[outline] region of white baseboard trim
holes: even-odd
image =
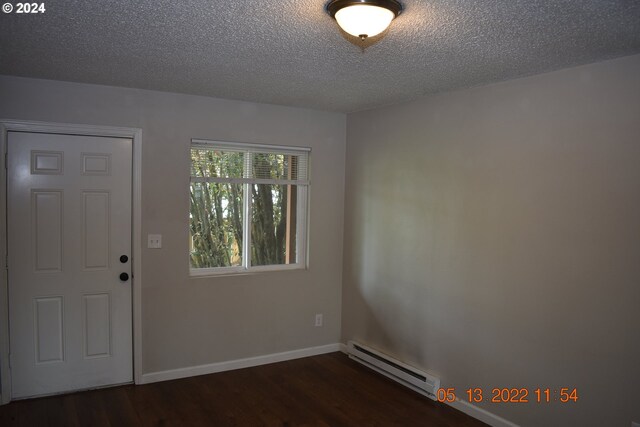
[[[451,403],[446,403],[450,406],[472,417],[488,424],[493,427],[519,427],[518,425],[481,408],[463,400],[456,399],[456,401]]]
[[[339,351],[345,354],[348,354],[348,346],[346,344],[340,343],[339,342],[339,347],[340,347]]]
[[[228,361],[156,372],[148,373],[142,375],[140,384],[146,384],[155,382],[171,380],[226,371],[256,366],[323,354],[340,351],[342,351],[341,344],[336,343],[326,345],[301,349],[279,353],[265,355]]]

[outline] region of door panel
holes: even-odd
[[[106,293],[100,294],[84,295],[83,299],[85,350],[85,358],[106,356],[110,356],[111,352],[111,311],[110,294]]]
[[[63,310],[62,297],[48,297],[46,298],[34,298],[35,331],[34,329],[36,351],[35,363],[37,364],[64,361],[63,329]]]
[[[83,191],[82,196],[83,201],[82,208],[83,235],[82,238],[83,248],[82,252],[84,261],[83,266],[84,270],[105,270],[109,268],[110,226],[109,218],[110,208],[110,193],[106,191]]]
[[[62,210],[63,204],[63,191],[39,190],[31,189],[31,211],[33,220],[31,222],[33,241],[33,254],[35,262],[35,272],[61,272],[62,268],[62,254],[63,214]]]
[[[131,282],[118,279],[121,272],[131,274],[131,157],[132,143],[131,139],[18,132],[8,132],[8,252],[11,367],[13,398],[20,398],[128,382],[132,382],[132,353]],[[129,261],[123,264],[119,261],[120,255],[128,255]]]

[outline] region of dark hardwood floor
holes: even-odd
[[[487,425],[447,406],[432,401],[362,366],[340,353],[323,355],[215,374],[138,386],[130,385],[29,400],[16,401],[0,407],[0,426],[83,426],[351,426],[440,426],[484,426]]]

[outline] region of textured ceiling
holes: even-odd
[[[151,89],[348,112],[405,101],[429,93],[492,82],[640,52],[640,0],[402,0],[405,10],[386,32],[362,51],[357,41],[340,32],[324,10],[324,0],[46,0],[46,13],[37,15],[0,14],[0,74],[13,75]]]

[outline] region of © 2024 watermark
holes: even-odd
[[[6,14],[12,14],[10,13],[19,14],[41,14],[46,12],[45,3],[14,3],[7,2],[2,5],[2,11]]]

